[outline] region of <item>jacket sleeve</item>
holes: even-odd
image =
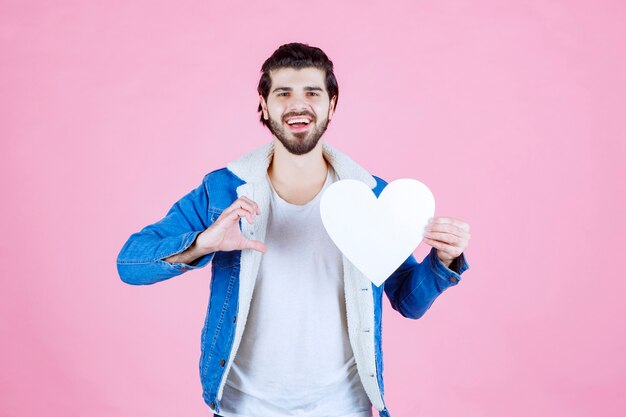
[[[192,264],[170,263],[162,259],[170,256],[181,253],[191,246],[197,236],[210,225],[210,219],[208,211],[209,199],[207,184],[208,173],[204,178],[201,185],[184,196],[173,205],[164,218],[150,225],[131,235],[123,246],[117,258],[117,269],[121,280],[128,284],[139,285],[153,284],[179,275],[190,269],[204,268],[211,261],[215,253],[206,254],[195,260]]]
[[[449,287],[457,285],[461,278],[461,274],[470,267],[463,253],[453,261],[449,268],[444,265],[436,254],[436,248],[432,247],[430,251],[420,264],[411,254],[404,263],[384,282],[384,290],[393,308],[407,318],[418,319],[428,310],[438,296]]]

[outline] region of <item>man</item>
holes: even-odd
[[[270,417],[292,415],[330,417],[370,417],[372,404],[382,417],[390,415],[383,399],[382,356],[382,295],[384,290],[394,309],[407,318],[419,319],[445,289],[458,283],[461,273],[469,268],[463,253],[469,242],[469,225],[455,218],[441,217],[433,219],[423,240],[433,248],[420,264],[411,256],[379,287],[373,284],[341,254],[324,230],[318,210],[322,192],[334,181],[351,178],[365,182],[378,197],[387,182],[367,172],[347,156],[320,140],[334,114],[339,92],[332,63],[321,49],[298,43],[284,44],[264,63],[258,89],[262,122],[272,132],[274,141],[206,175],[201,185],[176,202],[163,219],[130,236],[118,256],[117,265],[122,281],[137,285],[151,284],[182,274],[185,270],[201,268],[212,262],[212,276],[208,311],[203,329],[199,367],[204,399],[217,417]]]

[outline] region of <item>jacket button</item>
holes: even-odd
[[[223,366],[225,365],[225,360],[223,359],[220,361],[220,365]]]
[[[214,402],[210,402],[210,406],[213,410],[215,407],[215,403]]]
[[[234,316],[233,321],[233,323],[235,323],[237,318],[238,317]]]
[[[450,281],[454,283],[457,283],[458,281],[458,279],[454,277],[450,277],[449,280]]]

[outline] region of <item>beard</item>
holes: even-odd
[[[312,119],[307,130],[303,132],[293,132],[285,124],[275,120],[270,115],[269,120],[269,129],[274,135],[291,154],[298,155],[302,155],[307,153],[314,149],[320,139],[326,130],[329,122],[328,117],[324,118],[318,125],[316,119]],[[287,115],[288,118],[294,115]]]

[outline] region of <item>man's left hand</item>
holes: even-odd
[[[448,217],[436,217],[426,226],[423,241],[427,244],[437,249],[436,254],[445,266],[449,267],[453,260],[459,256],[467,248],[470,237],[469,229],[469,225],[461,220]]]

